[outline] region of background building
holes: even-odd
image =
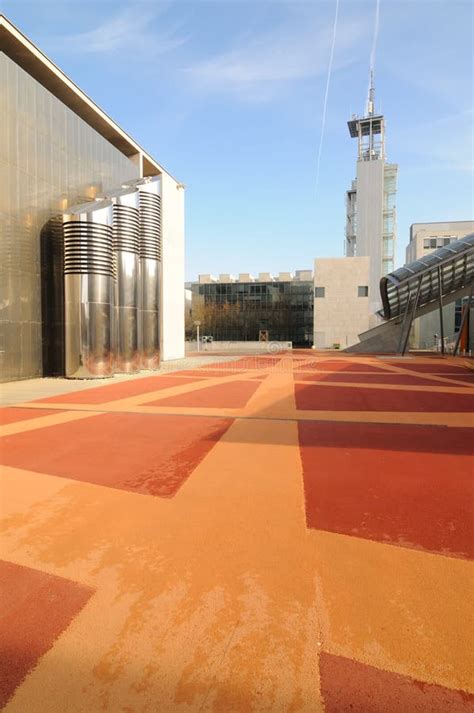
[[[269,341],[291,341],[296,346],[311,346],[313,337],[313,275],[311,270],[297,270],[294,275],[289,272],[281,272],[277,278],[268,273],[260,273],[257,279],[249,273],[241,273],[238,278],[228,274],[221,274],[218,279],[208,274],[199,276],[198,281],[191,283],[192,297],[192,321],[199,320],[201,324],[201,335],[210,335],[217,341],[259,341],[260,331],[267,331]]]
[[[350,258],[324,258],[316,259],[314,265],[314,345],[316,349],[333,348],[344,349],[357,343],[359,334],[369,329],[369,271],[370,261],[369,257],[354,257]]]
[[[450,243],[474,232],[474,220],[468,220],[466,221],[454,221],[412,224],[410,228],[410,240],[406,250],[406,263],[409,263],[430,252],[440,247],[444,247]]]
[[[474,233],[474,220],[454,221],[412,224],[410,228],[410,241],[406,249],[406,263],[410,263],[439,248],[449,246],[450,243],[468,235]],[[439,314],[435,311],[418,318],[414,321],[410,335],[410,347],[416,349],[431,349],[439,342],[440,328]],[[463,305],[467,302],[467,297],[443,307],[444,334],[448,344],[454,341],[460,328]]]
[[[381,307],[379,291],[380,278],[394,269],[394,261],[396,242],[396,190],[398,165],[386,163],[385,140],[385,120],[383,115],[375,113],[373,80],[372,80],[365,116],[361,118],[354,116],[348,123],[350,135],[358,140],[358,152],[356,177],[346,195],[346,230],[345,253],[347,257],[370,256],[369,279],[369,307],[371,324],[376,324],[377,320],[376,313]]]
[[[162,254],[161,309],[161,359],[181,358],[184,354],[184,193],[181,185],[115,123],[35,46],[4,18],[0,15],[0,98],[0,174],[1,178],[0,203],[0,282],[1,286],[0,309],[1,368],[3,380],[42,376],[49,352],[56,352],[60,345],[52,343],[45,321],[45,300],[52,298],[46,284],[42,250],[46,245],[48,255],[62,247],[60,215],[75,204],[93,200],[99,195],[121,187],[124,183],[146,176],[159,176],[161,180],[161,199],[163,207],[161,227]]]

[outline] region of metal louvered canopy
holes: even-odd
[[[464,288],[468,288],[474,279],[474,233],[438,249],[390,273],[382,278],[380,282],[380,289],[383,308],[379,313],[386,321],[404,314],[412,301],[415,293],[417,293],[417,305],[420,307],[457,291]]]

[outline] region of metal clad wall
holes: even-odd
[[[63,287],[59,284],[42,295],[41,273],[42,269],[41,252],[44,258],[43,268],[47,277],[50,268],[49,261],[58,232],[54,217],[71,205],[91,198],[139,175],[139,168],[4,54],[0,53],[0,219],[0,359],[1,379],[6,381],[43,375],[43,360],[54,362],[55,350],[48,341],[60,339],[61,325],[57,329],[56,338],[48,328],[48,314],[42,312],[57,298]],[[52,288],[45,279],[45,288]]]

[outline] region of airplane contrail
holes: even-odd
[[[331,75],[337,31],[337,27],[339,7],[339,0],[336,0],[335,14],[334,19],[332,41],[328,69],[323,107],[320,138],[317,161],[316,174],[316,194],[318,189],[322,151],[325,129],[327,108]]]

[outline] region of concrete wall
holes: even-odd
[[[411,349],[430,349],[434,348],[437,341],[433,335],[437,334],[439,339],[441,333],[439,313],[438,309],[435,310],[415,320],[411,331],[409,344]],[[455,303],[451,303],[443,307],[443,324],[444,334],[448,343],[455,341]]]
[[[384,160],[364,161],[358,160],[357,165],[357,232],[356,251],[357,257],[370,256],[369,289],[369,304],[368,309],[372,315],[381,307],[379,284],[382,273],[382,247],[384,171],[385,164]]]
[[[284,351],[291,350],[293,346],[291,341],[272,341],[268,342],[250,341],[214,341],[210,343],[200,343],[200,351],[204,353],[209,352],[218,352],[222,351],[240,353],[256,353],[277,354]],[[187,351],[197,351],[197,341],[194,340],[186,343]]]
[[[369,329],[369,302],[370,298],[369,269],[370,257],[351,257],[347,258],[320,258],[315,260],[314,273],[314,286],[325,288],[325,298],[314,297],[314,348],[332,348],[334,344],[339,344],[342,349],[357,343],[359,334]],[[358,286],[369,286],[369,297],[358,297]]]
[[[184,270],[184,190],[170,176],[162,174],[162,229],[163,251],[162,302],[162,344],[161,357],[164,361],[184,357],[184,343],[185,295],[183,287],[185,281]]]

